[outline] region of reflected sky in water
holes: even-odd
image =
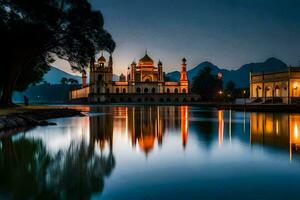
[[[28,197],[37,192],[45,196],[75,198],[70,191],[77,190],[82,199],[191,199],[241,198],[246,199],[267,199],[298,198],[298,190],[300,186],[300,150],[300,114],[256,113],[249,113],[230,111],[220,111],[208,108],[181,106],[123,106],[83,107],[77,106],[76,109],[82,109],[87,113],[87,117],[77,117],[51,120],[59,124],[56,126],[35,128],[11,137],[1,138],[0,170],[6,171],[7,177],[0,180],[0,197],[14,197],[13,193],[17,193],[22,197]],[[43,188],[35,187],[27,193],[18,188],[12,179],[14,171],[9,169],[9,163],[14,166],[24,154],[28,156],[28,160],[22,161],[37,169],[44,169],[42,174],[39,170],[31,174],[35,184],[44,186]],[[69,177],[42,181],[36,178],[36,174],[46,177],[55,172],[57,177]],[[45,152],[39,158],[49,160],[45,166],[41,167],[35,156],[40,152]],[[33,150],[24,153],[25,144],[30,147],[39,144],[39,148],[29,148]],[[16,167],[15,171],[23,172],[26,168]],[[15,155],[10,157],[6,155]]]

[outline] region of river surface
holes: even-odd
[[[300,114],[266,113],[223,111],[207,108],[183,106],[104,106],[100,107],[76,106],[86,112],[87,117],[77,117],[49,120],[57,123],[57,126],[39,127],[27,130],[23,130],[12,136],[1,136],[0,141],[0,199],[156,199],[291,199],[300,199]]]

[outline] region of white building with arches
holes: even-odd
[[[293,103],[300,102],[300,67],[290,67],[286,70],[274,72],[250,73],[250,96],[251,100],[255,102],[276,103]]]

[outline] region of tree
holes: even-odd
[[[61,84],[66,85],[68,84],[68,79],[64,77],[61,79]]]
[[[71,78],[68,79],[69,84],[74,85],[78,85],[79,83],[77,82],[79,81]]]
[[[202,99],[207,100],[211,100],[216,97],[216,96],[221,89],[222,91],[222,87],[223,83],[222,80],[217,78],[216,76],[211,74],[211,68],[209,67],[204,67],[198,74],[198,75],[194,77],[192,84],[192,92],[196,93],[201,95]]]
[[[53,62],[56,57],[69,61],[70,65],[78,69],[82,69],[92,60],[94,60],[94,55],[102,49],[111,53],[114,51],[115,44],[111,36],[107,31],[103,29],[103,15],[98,11],[92,10],[90,3],[86,0],[0,0],[0,30],[2,35],[0,39],[0,46],[2,54],[1,63],[0,86],[1,93],[0,106],[12,106],[12,92],[15,90],[24,90],[32,83],[39,82],[43,76],[49,69],[49,64]]]
[[[229,95],[230,98],[235,98],[236,94],[235,96],[236,92],[236,84],[232,81],[231,80],[226,83],[225,91],[227,95]]]

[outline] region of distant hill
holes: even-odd
[[[44,81],[46,81],[51,84],[59,84],[62,78],[64,77],[69,79],[71,78],[77,80],[81,85],[81,78],[80,76],[72,75],[59,69],[55,67],[51,67],[51,68],[44,76]]]
[[[71,78],[77,80],[80,85],[82,83],[81,76],[79,75],[73,75],[66,72],[55,67],[51,67],[51,68],[44,76],[43,80],[46,81],[51,84],[60,84],[61,79],[64,77],[69,79]],[[119,80],[119,76],[114,74],[113,75],[113,81],[117,81]]]
[[[211,68],[213,74],[218,74],[216,73],[221,72],[223,75],[223,80],[225,84],[230,80],[234,81],[237,86],[241,88],[250,86],[249,85],[249,73],[250,71],[255,72],[261,72],[276,71],[280,70],[287,69],[288,66],[283,62],[280,60],[276,58],[270,58],[265,61],[266,62],[256,63],[252,63],[246,64],[242,66],[238,69],[236,70],[232,70],[222,69],[219,67],[215,65],[210,62],[204,62],[196,66],[187,72],[190,83],[196,75],[205,67],[207,67],[207,66]],[[177,81],[179,80],[180,74],[177,70],[173,72],[167,73],[166,76],[172,80]]]

